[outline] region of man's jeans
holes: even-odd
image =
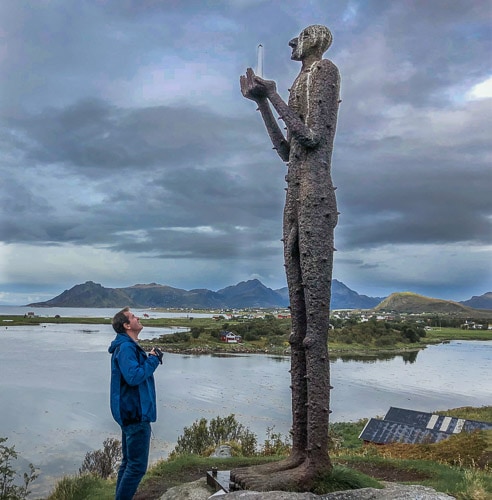
[[[151,432],[151,427],[149,422],[142,422],[120,427],[122,430],[122,461],[118,473],[116,487],[115,500],[131,500],[135,493],[142,478],[145,474],[147,469]]]

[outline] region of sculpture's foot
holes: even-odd
[[[302,464],[290,469],[276,471],[268,474],[264,473],[260,475],[250,476],[242,479],[242,488],[255,491],[292,491],[305,492],[309,491],[313,488],[315,480],[321,474],[331,472],[331,465],[329,461],[321,466],[311,461],[305,460]]]
[[[305,460],[305,456],[301,454],[293,454],[287,458],[279,461],[266,464],[259,465],[239,468],[231,470],[230,479],[243,489],[249,489],[246,485],[248,482],[258,477],[262,477],[264,475],[269,475],[281,471],[293,469],[300,466]]]

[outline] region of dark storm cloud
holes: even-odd
[[[85,203],[83,196],[72,201],[58,214],[55,207],[61,200],[51,199],[49,193],[34,192],[37,183],[12,182],[9,196],[16,199],[15,205],[7,199],[5,241],[32,241],[44,235],[43,228],[49,227],[49,241],[81,241],[85,243],[109,243],[115,237],[109,227],[124,224],[133,230],[155,226],[226,225],[257,224],[257,220],[272,220],[280,211],[279,197],[271,195],[283,171],[270,165],[244,161],[239,168],[228,159],[233,154],[245,155],[254,147],[255,135],[246,136],[245,127],[253,127],[252,120],[237,120],[200,109],[163,107],[123,110],[98,101],[83,101],[63,110],[50,109],[43,113],[10,120],[5,127],[12,132],[10,148],[34,166],[30,168],[31,176],[41,177],[52,174],[53,167],[64,178],[79,179],[81,189],[99,179],[101,200]],[[151,237],[144,242],[148,252],[162,247],[162,238]],[[130,250],[141,246],[132,244],[126,246],[124,239],[116,246]],[[200,254],[200,240],[191,254]],[[121,181],[115,186],[111,186],[115,177]],[[224,240],[231,235],[225,233]]]
[[[134,198],[125,192],[112,197],[111,205],[117,204],[114,212],[107,215],[109,221],[119,220],[122,214],[132,214],[123,218],[122,223],[132,230],[115,238],[114,246],[120,250],[135,252],[147,252],[175,257],[212,258],[227,258],[247,253],[254,254],[257,250],[262,254],[271,252],[266,245],[272,240],[272,232],[277,234],[276,241],[280,238],[281,203],[278,194],[284,191],[276,185],[274,172],[259,165],[251,165],[247,175],[238,175],[225,168],[212,168],[206,169],[190,168],[183,171],[176,169],[153,178],[152,182],[146,182],[138,191],[133,190]],[[280,242],[272,252],[278,253]],[[264,180],[258,183],[260,174]]]
[[[232,123],[232,119],[223,117],[206,110],[165,106],[137,109],[121,109],[98,100],[86,100],[62,109],[47,109],[41,113],[8,119],[5,125],[15,139],[10,147],[19,147],[19,139],[26,159],[34,163],[49,164],[57,163],[79,167],[93,167],[103,175],[112,169],[130,167],[146,170],[150,167],[183,164],[194,165],[227,155],[247,130],[240,122]],[[89,175],[98,175],[92,170]]]

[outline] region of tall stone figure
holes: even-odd
[[[230,478],[244,488],[265,491],[278,489],[308,491],[318,473],[329,473],[332,467],[328,452],[328,426],[330,409],[330,373],[327,341],[328,337],[334,242],[333,235],[338,216],[335,194],[330,172],[339,103],[340,76],[337,67],[329,60],[321,58],[332,42],[331,31],[323,25],[313,25],[304,29],[299,36],[289,42],[292,52],[291,59],[302,63],[301,71],[291,87],[288,104],[284,102],[277,92],[275,83],[256,76],[251,68],[239,79],[243,96],[256,102],[274,147],[281,158],[288,166],[283,228],[284,255],[292,318],[291,347],[291,377],[293,428],[292,432],[293,448],[290,457],[283,461],[269,465],[232,470]],[[285,124],[287,132],[286,138],[271,110],[271,105]]]

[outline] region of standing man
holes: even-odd
[[[117,335],[109,347],[109,351],[112,355],[111,362],[111,390],[110,401],[112,415],[121,428],[122,432],[122,460],[118,473],[116,487],[115,500],[131,500],[135,493],[141,480],[147,469],[150,445],[151,429],[150,423],[156,421],[156,397],[153,373],[162,361],[162,352],[154,347],[149,356],[138,344],[138,336],[143,327],[138,317],[133,314],[128,307],[115,314],[111,324]]]
[[[243,96],[256,102],[275,150],[288,166],[286,178],[287,186],[283,225],[284,258],[289,292],[292,322],[291,345],[291,373],[293,428],[293,444],[291,456],[278,463],[232,471],[231,478],[244,488],[262,490],[288,489],[307,492],[317,474],[330,472],[332,467],[328,452],[328,419],[330,402],[329,363],[327,341],[329,322],[334,241],[334,231],[338,218],[335,190],[331,177],[331,162],[339,102],[340,77],[337,67],[322,56],[332,43],[331,31],[323,25],[311,25],[288,43],[292,50],[291,59],[301,62],[301,70],[291,88],[288,104],[278,94],[275,83],[256,76],[251,68],[239,79]],[[285,136],[272,112],[272,107],[285,124],[287,132]]]

